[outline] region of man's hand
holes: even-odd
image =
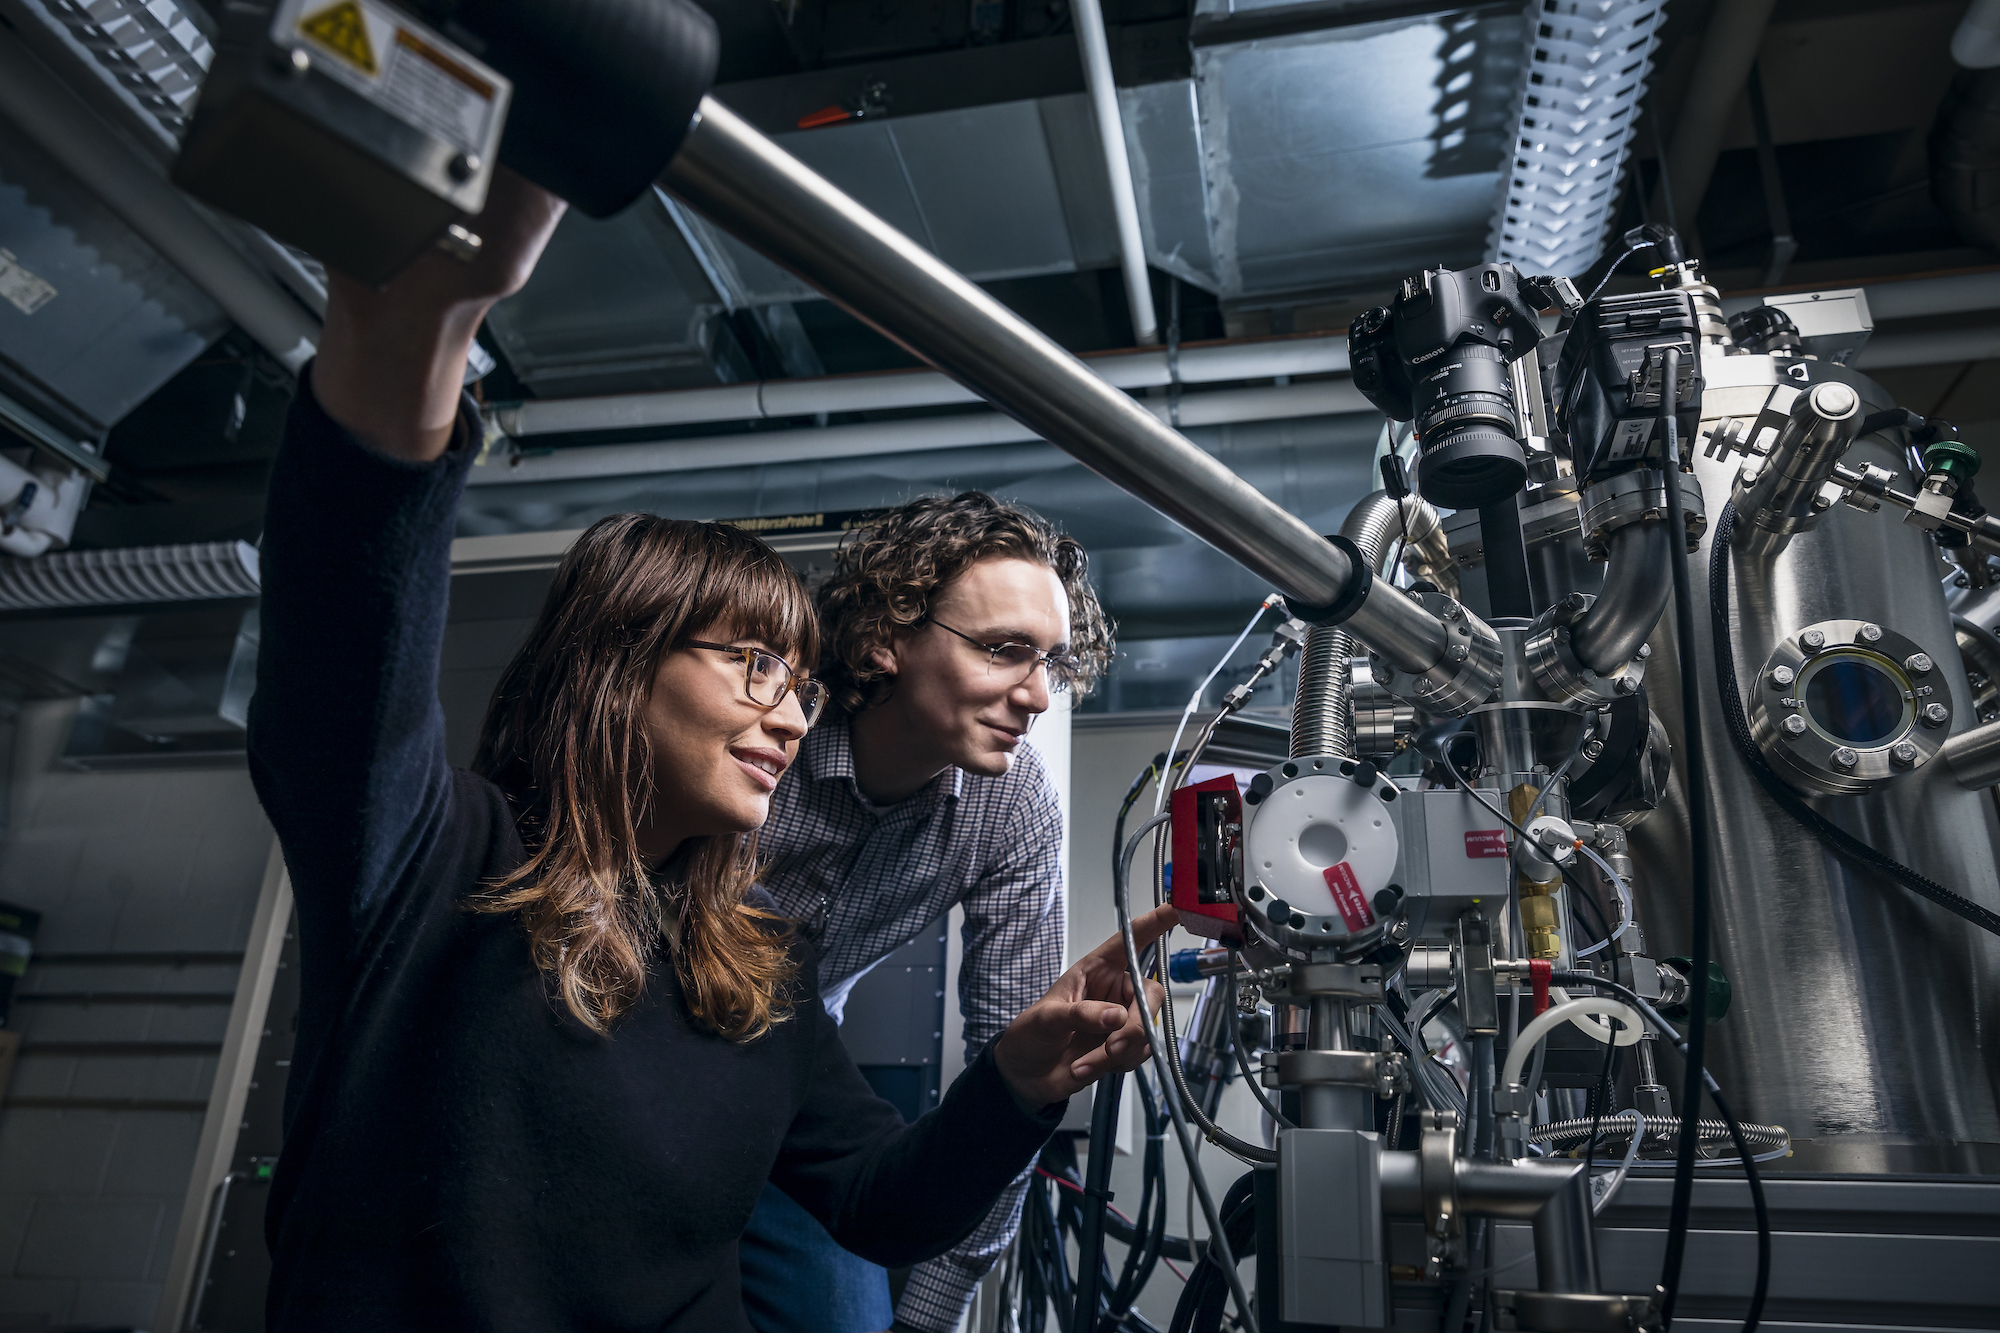
[[[437,457],[448,446],[456,416],[467,354],[478,327],[493,304],[524,286],[564,211],[563,202],[503,167],[495,172],[485,211],[466,225],[483,240],[478,257],[467,263],[437,250],[421,255],[379,292],[336,272],[329,272],[328,308],[317,358],[311,372],[313,391],[328,414],[373,450],[420,463]]]
[[[1048,993],[1013,1020],[994,1047],[995,1061],[1009,1089],[1023,1109],[1032,1113],[1070,1096],[1106,1074],[1120,1075],[1138,1067],[1149,1055],[1141,1011],[1134,1002],[1122,936],[1113,936],[1063,974]],[[1132,920],[1136,944],[1141,951],[1171,929],[1178,919],[1175,909],[1162,906]],[[1159,983],[1147,981],[1147,1011],[1157,1013],[1164,995]]]

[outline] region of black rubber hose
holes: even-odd
[[[1114,1077],[1099,1080],[1095,1087],[1090,1134],[1088,1168],[1084,1180],[1082,1197],[1078,1201],[1078,1262],[1075,1298],[1069,1333],[1090,1333],[1097,1320],[1100,1302],[1100,1273],[1103,1267],[1106,1208],[1111,1196],[1109,1187],[1123,1079]]]
[[[1733,502],[1725,505],[1715,526],[1711,544],[1710,595],[1717,674],[1725,719],[1735,747],[1771,799],[1840,855],[1891,880],[1986,931],[2000,935],[2000,916],[1903,864],[1838,827],[1805,802],[1764,760],[1751,735],[1738,683],[1728,621],[1730,601],[1730,563],[1726,555],[1737,517]]]
[[[1691,1200],[1705,1049],[1710,953],[1710,849],[1705,757],[1703,751],[1692,588],[1684,537],[1686,531],[1681,488],[1676,392],[1680,357],[1678,348],[1664,349],[1658,419],[1664,454],[1663,478],[1673,578],[1678,662],[1683,716],[1686,786],[1692,847],[1690,927],[1692,962],[1689,980],[1688,1069],[1683,1088],[1680,1132],[1662,1275],[1662,1326],[1671,1329],[1685,1252]]]
[[[1229,1293],[1213,1248],[1204,1247],[1202,1260],[1188,1278],[1169,1325],[1168,1333],[1219,1333]],[[1220,1210],[1231,1254],[1239,1261],[1256,1253],[1255,1170],[1240,1175],[1224,1196]]]

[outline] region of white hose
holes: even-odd
[[[1625,1025],[1616,1035],[1617,1045],[1635,1044],[1643,1030],[1643,1021],[1636,1011],[1617,1001],[1596,997],[1585,999],[1570,999],[1565,995],[1561,1004],[1556,1004],[1532,1020],[1515,1038],[1497,1085],[1510,1088],[1518,1085],[1523,1068],[1529,1055],[1546,1034],[1562,1023],[1586,1015],[1605,1015]],[[1597,1040],[1611,1042],[1613,1033],[1607,1024],[1597,1024],[1604,1035]]]
[[[1609,1014],[1625,1022],[1624,1015],[1611,1009],[1606,1005],[1619,1005],[1617,1001],[1600,1002],[1593,997],[1585,1002],[1593,1006],[1570,1019],[1574,1026],[1596,1041],[1609,1044],[1613,1039],[1613,1031],[1609,1025],[1593,1015]],[[1617,1032],[1619,1045],[1632,1045],[1639,1039],[1629,1026]],[[1551,987],[1550,995],[1559,1002],[1569,1002],[1571,998],[1563,988]]]
[[[1153,816],[1158,816],[1164,808],[1172,783],[1171,778],[1176,754],[1187,723],[1197,709],[1208,687],[1225,667],[1268,609],[1283,602],[1280,594],[1273,592],[1259,605],[1250,620],[1193,693],[1180,719],[1167,752],[1168,760],[1157,787]]]
[[[1580,958],[1606,947],[1610,942],[1623,936],[1633,926],[1635,914],[1632,896],[1628,885],[1592,847],[1579,842],[1575,845],[1600,868],[1614,886],[1619,896],[1622,920],[1606,939],[1576,952],[1576,957]]]

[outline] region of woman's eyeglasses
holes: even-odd
[[[1044,652],[1031,645],[1014,642],[984,642],[931,618],[929,623],[989,654],[989,670],[1008,674],[1016,683],[1026,680],[1037,667],[1047,667],[1049,688],[1052,693],[1066,693],[1072,689],[1082,673],[1082,660],[1067,652],[1059,650]]]
[[[690,640],[686,646],[739,656],[744,661],[746,693],[752,702],[767,708],[779,707],[789,693],[796,694],[807,728],[811,727],[823,711],[829,692],[825,683],[809,678],[802,680],[782,657],[760,648]]]

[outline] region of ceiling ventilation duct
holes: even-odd
[[[69,552],[28,560],[0,561],[0,612],[100,606],[130,606],[258,596],[260,585],[257,549],[240,540],[197,544]]]
[[[1545,0],[1539,5],[1512,166],[1489,248],[1493,259],[1512,262],[1525,272],[1575,277],[1599,256],[1606,228],[1619,203],[1619,181],[1652,67],[1652,55],[1664,18],[1665,0]]]
[[[185,130],[187,118],[214,53],[207,28],[214,22],[195,3],[184,6],[164,0],[43,0],[44,7],[91,53],[117,83],[131,94],[177,140]]]

